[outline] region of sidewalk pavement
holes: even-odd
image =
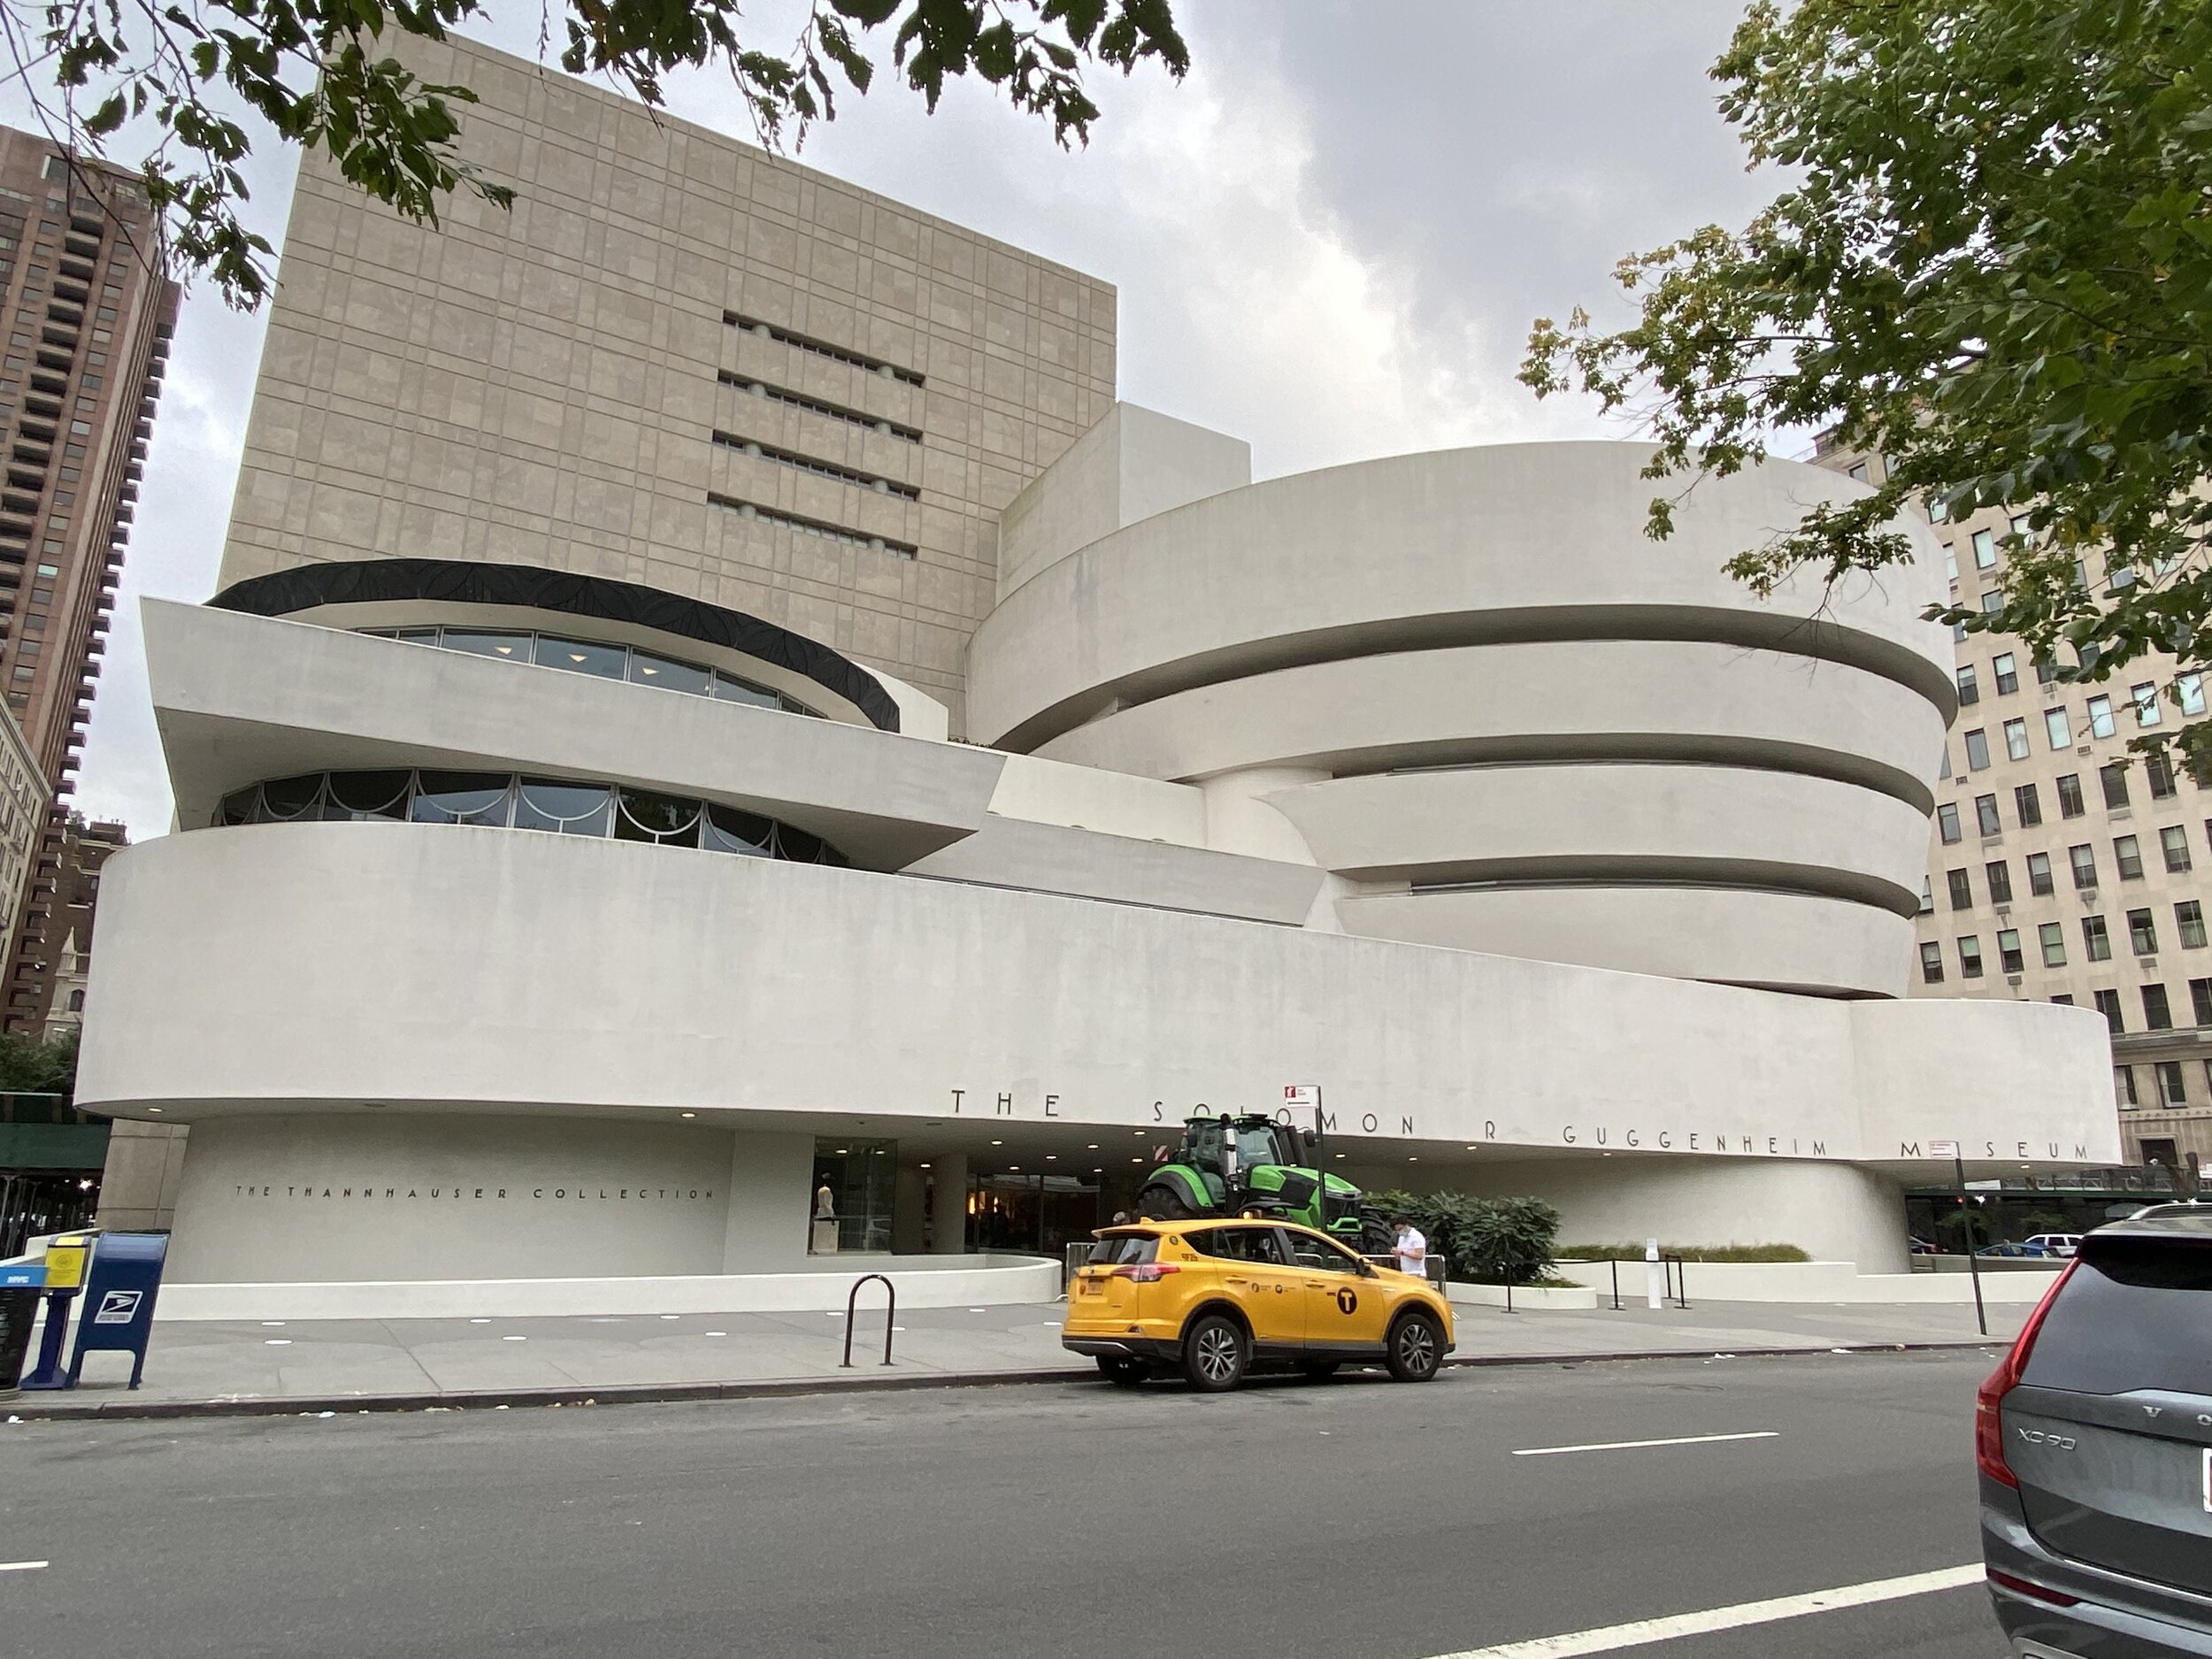
[[[277,1414],[738,1397],[848,1387],[933,1386],[1073,1379],[1096,1375],[1093,1363],[1060,1348],[1061,1302],[906,1311],[893,1328],[894,1364],[882,1366],[884,1316],[863,1310],[853,1337],[851,1370],[841,1368],[845,1320],[842,1312],[426,1320],[157,1323],[142,1389],[127,1391],[127,1356],[93,1354],[77,1391],[0,1394],[0,1417],[13,1419]],[[1970,1306],[1695,1303],[1689,1309],[1522,1312],[1455,1305],[1458,1363],[1575,1363],[1657,1356],[1744,1356],[1861,1348],[1979,1345]],[[1989,1342],[2008,1341],[2028,1313],[2025,1308],[1991,1308]]]

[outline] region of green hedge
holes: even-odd
[[[1400,1190],[1369,1193],[1364,1197],[1386,1217],[1405,1215],[1425,1236],[1431,1254],[1442,1253],[1452,1278],[1485,1284],[1531,1284],[1549,1277],[1561,1217],[1550,1204],[1532,1197],[1486,1198],[1455,1193],[1409,1194]]]
[[[1690,1263],[1806,1263],[1813,1259],[1803,1248],[1792,1244],[1734,1245],[1719,1247],[1691,1247],[1661,1243],[1661,1253]],[[1563,1247],[1558,1253],[1561,1259],[1592,1261],[1643,1261],[1645,1246],[1640,1243],[1578,1245]]]

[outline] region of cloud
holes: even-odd
[[[1153,67],[1091,83],[1104,114],[1088,147],[1062,151],[1044,127],[977,85],[954,84],[933,118],[887,75],[807,142],[803,162],[1113,281],[1119,288],[1120,385],[1124,397],[1250,439],[1262,476],[1404,450],[1484,442],[1606,435],[1588,406],[1536,403],[1512,379],[1531,318],[1606,302],[1615,259],[1709,221],[1741,222],[1771,188],[1746,174],[1706,75],[1736,12],[1709,0],[1583,0],[1574,7],[1471,5],[1461,0],[1333,1],[1186,0],[1179,9],[1195,65],[1180,86]],[[124,818],[140,837],[167,828],[169,798],[147,701],[135,609],[140,595],[204,599],[214,584],[264,326],[201,290],[188,302],[173,358],[78,797],[87,812]],[[693,73],[670,83],[674,112],[743,137],[751,128],[724,78]],[[266,141],[253,166],[257,227],[278,242],[289,196],[291,161]],[[535,53],[535,12],[480,30],[508,50]],[[784,39],[790,0],[748,9],[764,42]],[[23,124],[20,88],[0,90],[0,119]]]

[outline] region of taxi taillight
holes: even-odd
[[[1168,1275],[1180,1272],[1179,1265],[1172,1263],[1147,1263],[1145,1264],[1119,1266],[1112,1270],[1112,1277],[1125,1278],[1139,1283],[1154,1282]]]

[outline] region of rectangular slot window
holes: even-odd
[[[2003,723],[2002,730],[2008,758],[2015,760],[2024,760],[2030,757],[2031,749],[2026,720],[2023,718],[2011,718]]]
[[[2096,1009],[2107,1018],[2109,1031],[2116,1034],[2124,1033],[2124,1026],[2118,993],[2111,988],[2094,991],[2093,995]]]
[[[2085,810],[2078,774],[2065,774],[2055,780],[2062,818],[2073,818],[2084,816]]]
[[[1970,537],[1975,565],[1978,570],[1985,570],[1993,567],[1997,558],[1993,534],[1989,528],[1973,531]],[[1985,604],[1985,610],[1992,608]]]
[[[2062,925],[2057,922],[2045,922],[2039,926],[2039,938],[2043,964],[2047,967],[2060,967],[2065,965],[2066,955]]]
[[[2192,869],[2192,859],[2185,826],[2170,826],[2160,831],[2162,851],[2166,870],[2175,873],[2185,872]]]
[[[1940,945],[1934,941],[1924,941],[1920,946],[1921,962],[1924,982],[1931,984],[1942,983],[1946,976]]]
[[[2177,792],[2176,775],[2170,761],[2165,754],[2162,752],[2147,756],[2145,760],[2145,773],[2151,797],[2154,800],[2172,798]]]
[[[1954,911],[1971,909],[1973,903],[1969,871],[1962,868],[1951,870],[1947,872],[1949,906]]]
[[[2177,925],[2181,945],[2185,949],[2200,949],[2206,947],[2207,936],[2201,901],[2179,901],[2175,907]]]
[[[2131,951],[2139,956],[2155,955],[2158,948],[2153,913],[2148,908],[2127,911],[2127,916]]]
[[[2008,864],[2001,859],[1985,864],[1985,875],[1992,904],[2009,903],[2013,896]]]
[[[874,357],[737,313],[725,311],[724,324],[805,351],[919,387],[926,384],[922,374]]]
[[[2055,886],[2049,856],[2043,851],[2027,855],[2026,864],[2032,895],[2049,895],[2055,891]]]
[[[2104,803],[2110,810],[2123,809],[2129,805],[2129,795],[2124,764],[2115,763],[2100,767],[2099,775]]]
[[[1984,970],[1980,946],[1978,935],[1960,936],[1956,941],[1962,979],[1972,979],[1983,977]]]
[[[2047,737],[2050,749],[2055,751],[2071,748],[2070,725],[2068,711],[2063,706],[2047,709],[2044,714],[2047,728]]]
[[[2074,885],[2078,891],[2094,889],[2098,885],[2098,877],[2093,849],[2088,843],[2073,845],[2069,850]]]
[[[2082,918],[2082,927],[2085,956],[2090,961],[2109,960],[2111,954],[2110,939],[2105,918],[2100,914]]]
[[[2014,929],[2003,929],[1997,933],[1996,941],[2002,972],[2008,975],[2020,974],[2024,970],[2024,958],[2019,932]]]
[[[2200,673],[2190,672],[2177,676],[2175,682],[2175,689],[2181,713],[2191,716],[2200,716],[2206,712],[2206,699]]]
[[[2110,738],[2116,734],[2116,721],[2110,696],[2101,694],[2089,698],[2086,709],[2090,733],[2095,738]]]
[[[2170,1030],[2173,1024],[2165,986],[2154,983],[2141,986],[2141,995],[2146,1018],[2146,1030]]]
[[[2168,1107],[2177,1107],[2187,1104],[2183,1065],[2177,1061],[2154,1062],[2154,1070],[2158,1084],[2161,1105]]]
[[[1955,803],[1946,803],[1939,806],[1937,814],[1940,840],[1945,844],[1955,844],[1962,840],[1958,807]]]
[[[2139,1105],[2132,1066],[2115,1065],[2114,1071],[2116,1102],[2121,1108],[2134,1108]]]
[[[1975,666],[1970,664],[1958,666],[1955,674],[1959,701],[1962,706],[1972,705],[1979,701],[1979,693]]]
[[[2161,711],[2158,705],[2157,687],[2154,682],[2143,682],[2131,685],[2130,695],[2139,727],[2153,727],[2161,724]]]
[[[2009,695],[2018,691],[2018,679],[2015,655],[2008,652],[2000,654],[1993,658],[1992,664],[1996,692],[2001,695]]]
[[[2199,1026],[2212,1026],[2212,978],[2192,979],[2189,982],[2194,1023]]]
[[[2022,828],[2032,827],[2041,825],[2042,818],[2037,786],[2032,783],[2016,787],[2015,793],[2016,815]]]
[[[1995,795],[1983,795],[1974,798],[1980,833],[1985,837],[1994,837],[2001,834],[2001,825],[1999,816]]]
[[[1980,728],[1966,731],[1963,736],[1964,749],[1970,769],[1973,771],[1987,770],[1991,763],[1985,731]]]

